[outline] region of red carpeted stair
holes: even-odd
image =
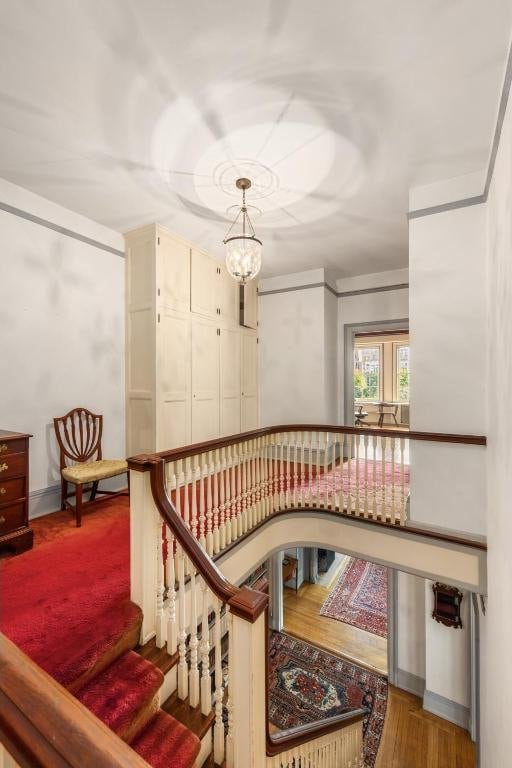
[[[127,503],[114,500],[97,505],[97,513],[87,517],[81,529],[65,529],[60,536],[57,525],[43,544],[17,557],[0,562],[0,587],[2,595],[0,629],[39,665],[75,695],[89,709],[138,752],[153,768],[191,768],[200,749],[200,741],[191,731],[171,716],[158,709],[158,692],[164,677],[154,665],[132,651],[138,644],[142,619],[141,610],[130,601],[129,574],[129,516]]]

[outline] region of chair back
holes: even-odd
[[[96,459],[100,460],[102,456],[101,443],[103,420],[102,415],[95,414],[84,408],[75,408],[63,416],[54,418],[55,431],[60,450],[60,469],[64,468],[66,464],[66,458],[79,463],[88,462],[96,453]]]

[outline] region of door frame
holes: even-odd
[[[366,332],[388,330],[392,331],[401,330],[409,330],[409,318],[403,318],[401,319],[375,321],[343,324],[344,355],[343,374],[343,410],[341,423],[347,426],[354,426],[354,420],[353,371],[353,357],[354,341],[355,335],[359,332]]]
[[[388,620],[387,653],[388,679],[388,683],[395,686],[397,685],[398,653],[398,569],[388,567],[388,598],[387,602]]]

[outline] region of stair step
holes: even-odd
[[[96,676],[77,692],[76,697],[124,741],[131,742],[148,723],[158,710],[158,691],[164,680],[163,673],[135,652],[128,651]]]
[[[172,656],[167,653],[166,646],[162,648],[157,648],[156,643],[156,639],[153,638],[142,646],[137,647],[136,651],[145,659],[149,661],[163,673],[164,675],[178,663],[179,659],[179,654],[177,650]]]
[[[188,698],[180,701],[177,691],[174,691],[172,695],[161,705],[162,709],[188,728],[191,731],[201,740],[208,730],[213,724],[215,717],[213,710],[206,716],[202,714],[200,707],[192,708]]]
[[[165,712],[160,710],[130,746],[153,768],[191,768],[200,750],[200,741],[195,734],[190,731],[182,724]]]

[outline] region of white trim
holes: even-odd
[[[407,671],[397,668],[396,673],[396,680],[395,685],[399,688],[419,697],[419,698],[423,698],[425,690],[425,679]]]
[[[450,700],[436,693],[426,689],[423,696],[423,708],[427,711],[453,723],[467,730],[469,729],[470,715],[469,708],[456,702]]]

